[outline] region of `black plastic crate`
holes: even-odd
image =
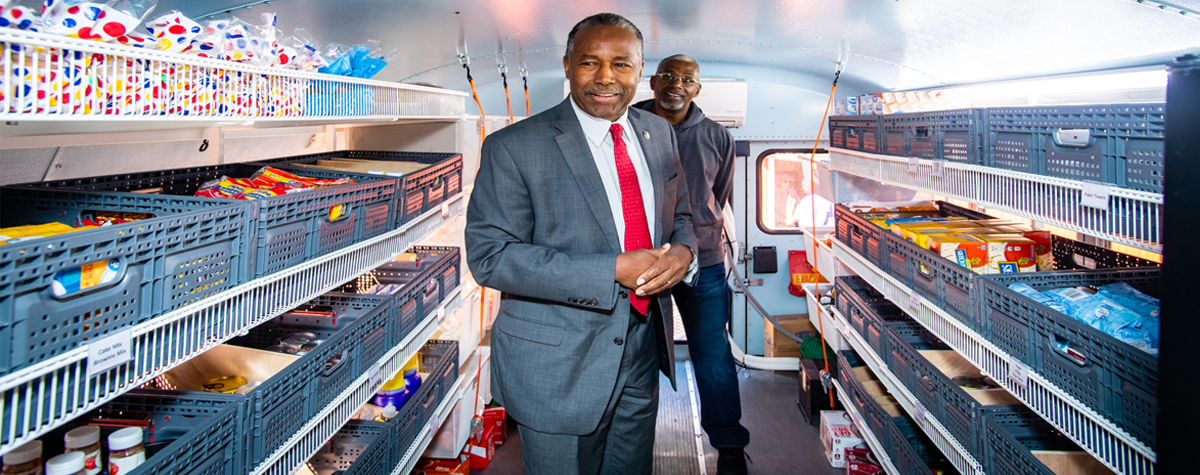
[[[864,419],[868,419],[867,411],[869,410],[868,399],[873,399],[866,391],[854,372],[854,368],[865,366],[855,353],[849,350],[839,351],[837,357],[838,379],[845,394],[844,395]]]
[[[1045,465],[1031,454],[1031,450],[1079,451],[1078,446],[1030,410],[1021,406],[1002,406],[991,408],[984,408],[981,413],[981,441],[983,457],[978,458],[984,473],[1002,475],[1050,475],[1054,474]]]
[[[379,296],[392,298],[392,310],[399,323],[393,332],[399,338],[395,343],[402,341],[423,319],[436,309],[459,284],[461,269],[461,248],[445,246],[415,246],[406,251],[418,255],[417,265],[400,262],[386,263],[335,289],[336,293],[359,294],[375,291],[377,285],[397,285],[394,291]]]
[[[855,276],[840,276],[835,279],[835,286],[838,310],[850,321],[852,328],[862,336],[874,352],[882,357],[887,354],[887,344],[886,325],[892,322],[911,322],[912,320],[862,278]]]
[[[279,271],[362,240],[363,224],[367,216],[379,214],[375,210],[381,207],[391,208],[397,189],[397,178],[350,174],[305,169],[301,175],[315,178],[352,178],[356,183],[254,200],[241,200],[192,197],[203,183],[224,176],[243,178],[252,176],[261,166],[245,164],[231,164],[33,183],[18,186],[111,192],[114,197],[130,198],[144,195],[130,191],[161,188],[161,195],[187,196],[209,205],[239,204],[245,208],[250,230],[249,244],[241,251],[252,262],[253,278]]]
[[[250,405],[246,396],[211,393],[135,390],[126,393],[43,437],[45,445],[44,453],[63,453],[62,435],[74,428],[90,424],[101,425],[101,441],[106,440],[107,435],[120,428],[139,425],[143,430],[143,438],[147,453],[146,462],[129,475],[169,475],[184,474],[241,475],[249,472],[246,455]]]
[[[246,222],[250,217],[243,207],[228,203],[210,205],[193,198],[147,195],[117,196],[113,194],[68,190],[0,187],[0,227],[7,227],[58,222],[74,227],[97,211],[149,213],[157,217],[128,223],[15,242],[0,247],[0,370],[6,373],[30,366],[70,351],[91,340],[99,339],[211,296],[247,281],[247,263],[241,252],[248,239]],[[84,277],[101,272],[113,277],[90,282]]]
[[[987,165],[987,160],[989,143],[985,140],[986,128],[983,109],[960,109],[952,110],[894,114],[882,116],[880,120],[889,152],[893,149],[892,142],[897,133],[903,132],[906,150],[905,155],[927,159],[939,159],[957,163],[976,165]]]
[[[367,160],[412,162],[430,165],[426,168],[399,176],[399,189],[396,195],[393,218],[389,221],[396,227],[400,227],[423,213],[437,207],[447,198],[459,193],[463,188],[463,172],[462,155],[458,153],[406,152],[348,150],[279,158],[255,162],[257,164],[276,166],[285,166],[299,164],[311,164],[319,160],[342,158]],[[312,169],[298,167],[289,169],[293,171]],[[356,174],[352,175],[375,176],[379,175]]]
[[[1069,179],[1098,181],[1132,189],[1159,193],[1163,192],[1165,103],[1143,103],[1139,104],[1120,104],[991,108],[986,111],[989,141],[994,152],[994,167]]]
[[[309,460],[308,465],[316,474],[331,470],[342,475],[371,475],[388,473],[399,461],[399,456],[403,451],[393,450],[390,430],[388,423],[373,421],[350,420]]]
[[[840,148],[875,153],[881,153],[881,149],[878,131],[879,121],[879,116],[871,115],[830,116],[830,146]]]
[[[837,239],[848,246],[856,253],[864,257],[871,263],[885,272],[888,270],[886,256],[886,236],[889,232],[858,215],[842,204],[836,204],[835,209],[835,235]]]
[[[1151,295],[1156,294],[1160,272],[1157,267],[1099,270],[1079,270],[1019,275],[988,275],[977,283],[979,314],[986,327],[984,335],[1002,350],[1017,358],[1057,386],[1152,447],[1156,444],[1158,358],[1135,348],[1084,323],[1008,289],[1007,285],[1018,281],[1040,291],[1069,286],[1098,286],[1118,282],[1126,282]]]
[[[881,116],[879,122],[879,137],[881,146],[880,153],[895,156],[909,156],[908,127],[904,124],[900,122],[889,120],[887,116]]]

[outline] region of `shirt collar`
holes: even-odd
[[[576,115],[579,120],[586,138],[595,146],[599,146],[603,144],[606,138],[610,137],[610,128],[612,123],[619,123],[622,127],[622,136],[632,136],[632,134],[628,120],[628,108],[615,122],[592,116],[584,111],[574,102],[573,98],[568,98]]]

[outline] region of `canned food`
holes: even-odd
[[[317,348],[324,340],[316,340],[302,345],[301,344],[300,351],[306,353],[311,351]]]
[[[235,394],[238,389],[246,384],[247,380],[240,376],[223,376],[211,379],[203,385],[204,391],[209,392],[231,394]]]
[[[264,382],[262,381],[253,381],[255,382],[250,382],[238,388],[235,392],[235,394],[243,395],[247,394],[254,389],[259,386]]]
[[[296,354],[300,349],[299,347],[291,345],[283,344],[278,344],[266,348],[266,351],[269,351],[287,354]]]

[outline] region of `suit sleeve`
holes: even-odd
[[[526,182],[501,138],[494,138],[484,142],[474,189],[468,206],[465,239],[467,262],[475,279],[480,285],[516,295],[568,304],[610,309],[615,308],[618,283],[615,278],[616,256],[607,254],[570,254],[532,243],[535,221],[534,205]]]

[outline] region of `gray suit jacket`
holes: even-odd
[[[623,252],[601,178],[569,97],[558,106],[492,134],[483,143],[481,162],[468,208],[465,233],[468,264],[477,283],[504,293],[492,334],[492,379],[495,398],[521,423],[539,432],[585,435],[596,429],[616,384],[623,348],[613,340],[625,337],[630,319],[629,291],[615,282],[616,254]],[[630,107],[628,120],[640,142],[653,180],[657,216],[652,236],[655,246],[667,242],[695,247],[688,197],[673,130],[665,119]],[[668,318],[661,319],[660,366],[674,384],[672,306],[668,291],[651,301]]]

